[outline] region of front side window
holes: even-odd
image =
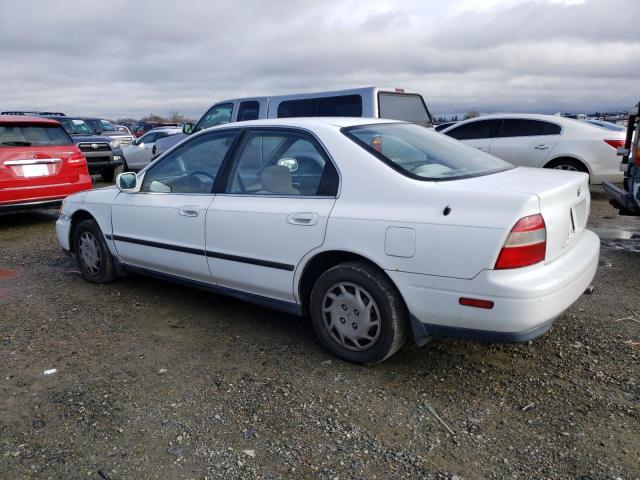
[[[255,130],[248,133],[235,159],[226,193],[261,195],[322,196],[334,196],[337,192],[337,172],[313,137],[303,132],[275,130]]]
[[[195,131],[201,130],[218,125],[229,123],[230,124],[233,110],[233,103],[227,103],[225,104],[215,105],[208,111],[205,114],[201,119],[196,126]]]
[[[499,120],[479,120],[458,126],[446,132],[442,132],[446,135],[459,140],[468,140],[492,138]]]
[[[489,174],[512,168],[509,163],[453,140],[436,132],[414,124],[400,123],[396,124],[379,124],[350,127],[342,130],[346,135],[368,151],[401,173],[414,178],[426,180],[445,180]]]
[[[425,126],[431,126],[433,122],[424,102],[421,96],[416,94],[386,93],[381,92],[378,96],[379,106],[379,117],[386,119],[401,120]]]
[[[552,135],[559,135],[561,131],[561,127],[556,124],[544,121],[525,119],[504,119],[497,137],[518,137],[529,136]]]
[[[55,125],[31,124],[20,123],[12,124],[2,123],[0,126],[0,147],[31,146],[50,146],[73,145],[73,142],[61,126]]]
[[[244,121],[255,120],[259,118],[259,113],[260,105],[258,101],[245,101],[240,103],[237,116],[237,121]]]
[[[189,193],[204,194],[211,193],[216,177],[226,155],[238,134],[238,130],[228,130],[223,132],[215,132],[195,137],[189,142],[184,144],[153,165],[145,175],[140,191],[145,192],[168,193]]]
[[[70,134],[80,134],[89,135],[93,133],[90,127],[83,120],[79,119],[60,118],[56,118],[57,121],[61,123],[66,132]]]

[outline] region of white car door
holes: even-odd
[[[497,134],[491,144],[489,153],[513,164],[519,166],[540,167],[544,165],[545,160],[560,138],[562,129],[559,124],[534,119],[512,118],[505,118],[502,122]]]
[[[449,136],[485,152],[489,152],[496,129],[499,121],[494,119],[486,119],[484,120],[476,120],[461,125],[457,125],[443,133]]]
[[[119,258],[125,264],[153,271],[203,282],[211,283],[211,276],[205,254],[205,222],[207,209],[214,200],[213,187],[224,159],[238,134],[239,130],[227,130],[197,135],[144,172],[140,189],[136,192],[121,192],[113,202],[112,213],[113,237]]]
[[[138,170],[144,168],[150,163],[152,156],[152,149],[154,144],[158,137],[158,132],[149,132],[143,136],[134,143],[124,148],[123,153],[128,169]]]
[[[295,302],[293,279],[295,268],[306,254],[323,243],[329,214],[333,207],[338,189],[338,172],[329,157],[312,135],[304,131],[292,129],[248,129],[230,166],[224,189],[208,209],[206,225],[206,241],[208,262],[215,281],[218,286],[291,303]]]

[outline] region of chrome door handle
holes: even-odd
[[[311,226],[316,225],[319,218],[319,214],[312,212],[302,212],[298,213],[294,213],[288,216],[286,220],[288,224],[306,226]]]
[[[190,205],[186,205],[179,208],[179,212],[178,210],[179,215],[190,217],[197,217],[199,214],[199,206]]]
[[[540,144],[542,145],[538,145],[533,148],[540,150],[544,150],[549,148],[548,145]]]

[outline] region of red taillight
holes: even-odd
[[[612,147],[617,150],[619,148],[624,148],[625,142],[624,140],[620,139],[604,139],[604,142],[611,146]]]
[[[86,160],[83,154],[81,153],[76,153],[67,159],[67,163],[70,165],[80,166],[84,164],[86,165]]]
[[[521,218],[512,229],[500,253],[496,262],[495,269],[504,269],[519,268],[539,263],[545,259],[546,249],[546,229],[544,220],[541,214],[537,214]]]
[[[635,163],[636,166],[640,166],[640,145],[639,145],[636,150]]]

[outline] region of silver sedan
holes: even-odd
[[[122,149],[125,162],[125,171],[139,171],[151,162],[153,146],[158,139],[176,134],[181,132],[181,128],[171,127],[162,127],[151,130],[128,146]]]

